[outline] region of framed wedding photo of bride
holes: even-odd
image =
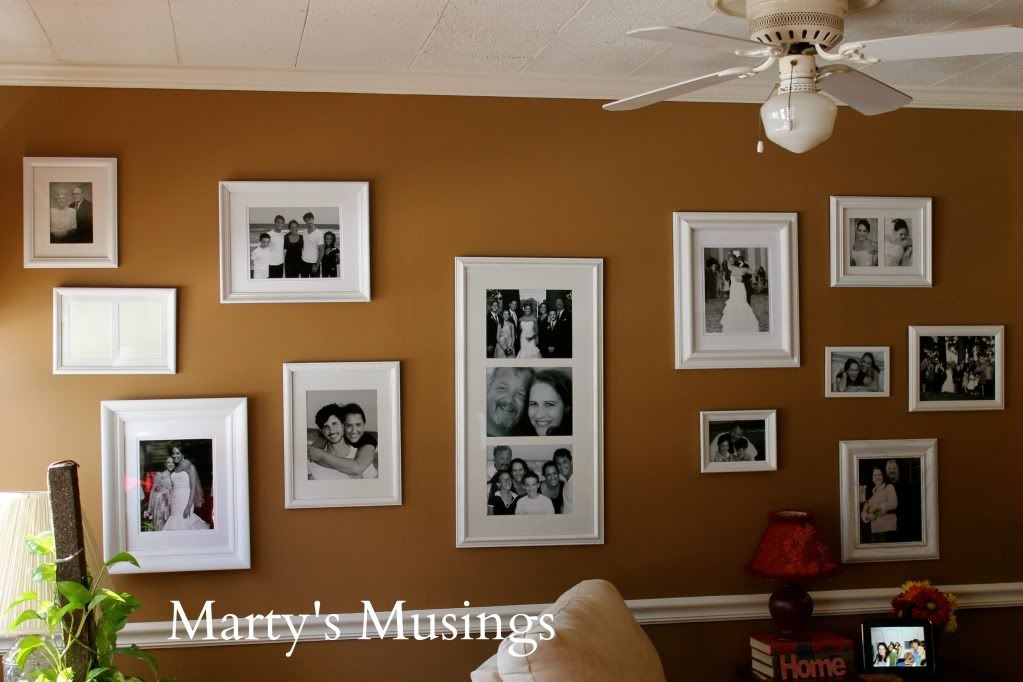
[[[928,197],[871,197],[831,196],[830,202],[831,250],[831,287],[932,287],[931,233],[932,229],[932,199]]]
[[[909,412],[1004,410],[1005,406],[1004,341],[1005,331],[1002,325],[985,326],[909,326]]]
[[[775,367],[798,367],[800,363],[798,309],[797,218],[796,213],[674,213],[675,369]]]
[[[700,413],[701,431],[701,473],[729,473],[777,470],[777,424],[776,410],[707,411]]]
[[[101,420],[104,553],[106,561],[121,552],[129,552],[140,562],[138,567],[123,562],[110,568],[112,573],[145,573],[239,569],[250,568],[247,430],[247,402],[245,398],[102,401]]]
[[[399,361],[380,362],[285,363],[284,368],[284,450],[285,508],[339,507],[400,505],[402,501],[401,480],[401,459]]]
[[[455,267],[456,413],[456,547],[475,547],[602,544],[604,540],[603,495],[603,338],[603,260],[595,259],[457,257]]]

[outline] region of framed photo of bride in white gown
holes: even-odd
[[[831,287],[932,287],[931,233],[932,229],[932,199],[928,197],[879,197],[831,196],[830,201],[831,252]]]
[[[135,573],[235,569],[250,567],[249,535],[247,431],[247,402],[245,398],[213,398],[205,399],[107,401],[101,402],[101,432],[103,465],[104,553],[106,560],[123,551],[131,552],[139,562],[139,567],[122,563],[111,567],[111,572]]]
[[[602,438],[603,266],[602,259],[466,257],[455,259],[456,543],[457,548],[586,544],[604,543]]]
[[[797,235],[797,218],[795,213],[674,213],[674,228],[676,369],[705,368],[799,367]]]

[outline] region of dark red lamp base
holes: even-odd
[[[813,600],[807,591],[797,582],[781,584],[771,595],[769,601],[769,610],[773,619],[783,635],[802,633],[806,631],[807,624],[813,612]]]

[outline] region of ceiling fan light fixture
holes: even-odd
[[[803,153],[817,146],[831,137],[837,113],[837,106],[830,98],[815,91],[775,93],[761,106],[761,117],[767,137],[776,144],[793,153]]]

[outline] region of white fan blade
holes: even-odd
[[[835,97],[861,113],[870,116],[890,112],[912,102],[912,97],[860,71],[851,68],[847,71],[830,71],[820,77],[817,82],[819,89]]]
[[[755,56],[764,55],[780,52],[779,48],[753,41],[748,39],[678,27],[650,27],[629,31],[627,35],[631,37],[698,48],[722,50],[734,53],[751,53]]]
[[[603,105],[603,109],[610,111],[621,111],[637,109],[652,104],[670,99],[674,97],[714,85],[718,83],[736,78],[747,71],[743,69],[729,69],[724,71],[713,73],[612,102]]]
[[[859,42],[850,41],[850,45],[865,58],[884,62],[904,60],[1023,52],[1023,28],[1009,25],[984,28],[912,35]]]

